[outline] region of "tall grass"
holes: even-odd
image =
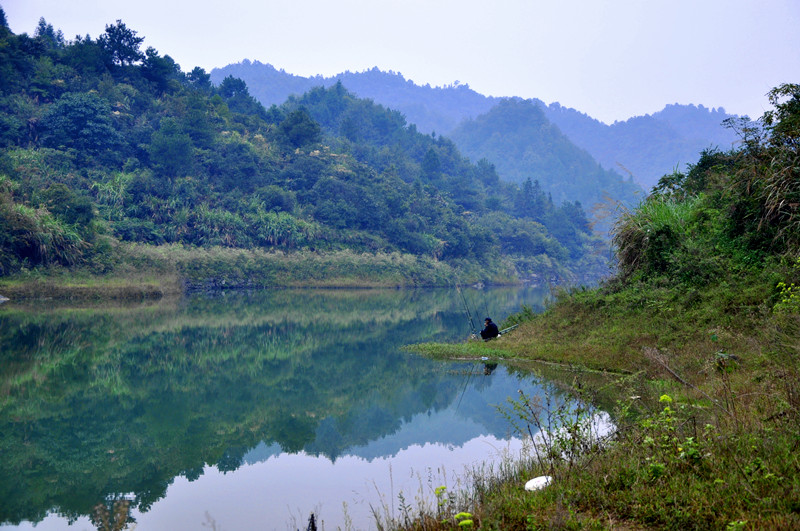
[[[196,289],[215,288],[314,287],[395,287],[447,285],[455,282],[457,271],[449,264],[431,259],[400,253],[360,253],[344,250],[321,253],[309,251],[284,252],[255,249],[237,249],[220,247],[196,248],[176,244],[163,246],[133,245],[126,248],[123,261],[136,268],[178,271],[188,287]]]
[[[616,222],[612,241],[617,255],[619,272],[622,278],[627,278],[637,271],[656,271],[664,268],[663,253],[688,235],[690,220],[701,198],[695,198],[679,201],[671,198],[655,195],[641,203],[637,209],[624,211]]]
[[[69,265],[77,262],[89,246],[73,227],[57,219],[45,209],[35,209],[14,201],[8,189],[6,180],[0,176],[0,226],[4,227],[0,239],[0,275],[8,274],[22,267],[20,258],[29,266],[56,264]]]

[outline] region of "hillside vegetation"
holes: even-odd
[[[470,164],[447,139],[420,133],[398,113],[352,95],[341,86],[315,90],[268,109],[252,97],[244,80],[228,76],[215,86],[201,67],[185,73],[171,58],[150,47],[142,51],[143,38],[119,20],[95,40],[88,36],[69,41],[42,19],[33,36],[11,34],[3,15],[0,21],[0,117],[2,121],[0,175],[0,275],[40,273],[42,267],[80,268],[90,274],[140,275],[143,269],[192,286],[345,285],[447,284],[459,278],[507,282],[526,276],[542,279],[576,279],[576,272],[605,273],[603,243],[593,235],[581,205],[569,202],[553,204],[542,192],[500,182],[494,167],[485,161]],[[301,268],[275,265],[290,255],[303,256]]]
[[[702,105],[672,104],[655,113],[606,124],[578,110],[532,98],[529,102],[541,108],[550,124],[555,125],[571,143],[587,152],[608,172],[626,178],[632,176],[635,182],[647,191],[654,186],[662,175],[684,167],[696,159],[700,152],[708,148],[730,149],[737,138],[722,122],[735,116],[727,114],[723,108],[708,109]],[[265,105],[280,104],[293,95],[299,96],[315,87],[329,87],[339,82],[360,97],[369,99],[400,112],[423,133],[436,133],[447,137],[465,121],[476,120],[505,99],[484,96],[458,81],[442,88],[416,84],[399,73],[381,71],[375,68],[362,72],[345,72],[329,77],[316,76],[310,77],[297,76],[258,61],[244,61],[211,70],[212,80],[218,83],[229,75],[246,81],[254,97]],[[559,178],[538,179],[546,192],[554,185],[553,197],[559,196]],[[591,201],[580,200],[587,207],[603,198],[599,195]],[[504,131],[497,130],[497,142],[503,142]],[[489,158],[498,167],[506,160]],[[537,152],[540,157],[548,157],[547,152]],[[467,151],[467,147],[457,143],[460,150]],[[501,172],[501,179],[513,179]],[[511,139],[512,144],[520,143],[518,139]],[[524,183],[525,177],[514,179]]]
[[[486,159],[495,163],[498,173],[509,181],[523,183],[531,179],[558,203],[569,198],[592,208],[598,203],[613,201],[632,206],[642,198],[643,190],[631,180],[624,180],[618,173],[604,169],[585,151],[577,147],[554,125],[548,120],[542,108],[531,101],[507,99],[499,103],[486,113],[463,123],[449,135],[466,155],[474,160]]]
[[[509,413],[519,419],[523,433],[545,427],[542,452],[496,480],[480,476],[471,497],[446,499],[438,514],[424,514],[404,527],[419,529],[449,528],[457,511],[470,511],[477,528],[490,529],[605,528],[704,529],[797,529],[800,525],[800,462],[795,458],[800,440],[800,144],[800,84],[784,84],[769,93],[774,108],[755,123],[743,118],[729,124],[742,136],[741,148],[730,151],[707,150],[686,172],[663,176],[651,197],[618,220],[614,240],[620,273],[597,289],[563,292],[541,316],[526,310],[511,320],[521,325],[513,334],[489,343],[424,346],[424,351],[437,356],[488,356],[541,361],[565,367],[560,380],[581,400],[612,411],[618,428],[613,437],[598,444],[572,414],[559,416],[562,424],[548,425],[544,414],[549,404],[520,399]],[[545,474],[555,477],[553,484],[537,494],[523,490],[526,479]],[[567,410],[585,417],[590,411],[581,407]],[[597,373],[608,375],[603,385],[594,384]]]

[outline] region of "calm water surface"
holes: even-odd
[[[471,331],[463,300],[455,290],[285,290],[191,296],[181,300],[124,305],[0,304],[0,529],[98,529],[93,520],[114,519],[115,500],[127,500],[137,529],[304,529],[312,511],[327,529],[375,527],[372,511],[397,515],[403,499],[410,503],[442,484],[455,490],[466,469],[518,452],[521,443],[497,408],[521,389],[531,395],[542,391],[532,376],[500,366],[487,370],[482,363],[434,362],[400,349],[405,344],[427,341],[459,340]],[[539,309],[546,291],[526,287],[463,291],[476,326],[488,311],[497,322],[526,305]]]

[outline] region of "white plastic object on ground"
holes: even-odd
[[[528,481],[525,485],[525,491],[535,491],[540,490],[549,485],[552,481],[552,476],[540,476],[535,478]]]

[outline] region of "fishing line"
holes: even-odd
[[[463,292],[460,287],[459,283],[456,283],[456,288],[462,299],[468,318],[471,328],[473,334],[477,333],[477,329],[476,327],[465,296]]]
[[[477,362],[473,363],[470,367],[470,371],[466,380],[460,397],[455,410],[457,412],[464,395],[467,387],[472,376],[473,372],[473,370]]]

